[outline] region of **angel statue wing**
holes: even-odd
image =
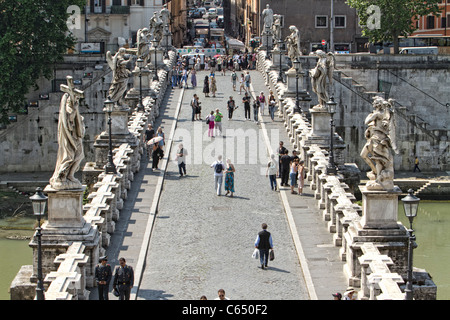
[[[109,66],[111,70],[114,70],[115,68],[115,63],[114,58],[111,53],[111,51],[107,51],[106,55],[106,59]]]
[[[326,59],[327,72],[327,76],[330,82],[331,83],[333,79],[333,72],[335,68],[335,57],[333,53],[328,51]]]
[[[395,99],[388,99],[388,102],[390,106],[389,110],[390,114],[389,129],[389,137],[391,141],[392,148],[396,155],[400,153],[396,144],[396,130],[397,122],[395,109],[394,104]]]

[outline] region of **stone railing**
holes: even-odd
[[[267,86],[273,91],[278,103],[278,116],[284,119],[284,123],[291,142],[305,164],[307,171],[307,178],[311,183],[311,188],[317,201],[317,206],[328,229],[333,235],[333,243],[339,250],[341,260],[346,262],[343,271],[348,281],[348,285],[356,288],[359,292],[358,299],[403,300],[405,296],[400,285],[405,283],[401,275],[395,272],[391,272],[391,269],[406,271],[405,264],[406,259],[392,258],[379,252],[378,246],[384,247],[368,236],[364,237],[364,231],[359,233],[353,231],[362,229],[360,223],[363,212],[363,208],[356,203],[356,199],[347,182],[346,175],[341,172],[344,167],[339,166],[338,175],[328,175],[326,170],[329,159],[329,152],[321,145],[316,144],[311,125],[306,114],[307,110],[302,113],[294,113],[295,99],[295,93],[288,92],[287,85],[277,81],[279,70],[272,67],[272,61],[265,58],[266,53],[261,50],[258,54],[257,68],[264,78]],[[403,248],[407,248],[407,231],[399,222],[399,228],[394,231],[395,240],[402,242],[399,246]],[[415,289],[415,298],[420,299],[420,290]],[[400,254],[405,256],[408,251],[404,250]],[[363,235],[356,240],[355,235]],[[344,164],[348,166],[356,166],[353,164]]]
[[[85,247],[82,242],[74,242],[68,245],[66,253],[57,255],[49,269],[57,271],[49,272],[45,277],[44,284],[46,289],[45,296],[46,300],[79,300],[88,299],[89,291],[85,289],[95,287],[94,275],[95,267],[99,257],[105,254],[107,248],[110,244],[110,239],[115,230],[115,224],[118,220],[129,190],[134,179],[134,174],[140,170],[140,158],[144,151],[144,136],[147,125],[152,124],[159,115],[159,110],[167,88],[170,83],[170,71],[175,62],[176,56],[175,52],[169,51],[170,60],[165,60],[166,66],[158,70],[159,82],[153,81],[150,87],[154,96],[143,99],[144,111],[134,110],[129,118],[128,125],[129,132],[136,137],[138,142],[137,146],[124,143],[113,150],[113,161],[117,170],[117,174],[107,174],[102,172],[93,180],[97,181],[91,186],[87,204],[83,204],[83,217],[88,224],[95,226],[99,233],[99,242],[98,249],[88,253],[84,253]],[[11,287],[11,295],[18,299],[25,298],[21,292],[25,291],[22,283],[18,289]],[[20,278],[20,273],[16,278]]]

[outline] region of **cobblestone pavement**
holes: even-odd
[[[267,157],[266,146],[259,126],[253,122],[244,120],[244,108],[238,91],[233,92],[229,72],[224,76],[216,72],[218,91],[215,97],[206,98],[202,92],[202,86],[186,89],[172,148],[173,154],[181,140],[189,153],[187,163],[187,176],[179,178],[177,162],[171,160],[168,165],[164,185],[152,234],[144,272],[137,299],[199,299],[202,294],[211,299],[217,298],[217,289],[223,288],[230,299],[308,299],[307,291],[279,194],[268,187],[268,181],[264,174]],[[233,198],[225,196],[217,196],[214,190],[213,169],[209,167],[219,153],[225,158],[230,158],[235,166],[235,193]],[[200,97],[203,119],[212,109],[219,108],[224,116],[223,127],[224,137],[208,138],[206,121],[191,121],[192,114],[189,102],[195,92]],[[251,258],[254,247],[254,242],[263,222],[267,223],[274,240],[275,260],[269,263],[269,268],[265,270],[259,269],[259,261]],[[231,94],[239,107],[230,122],[227,118],[226,102]],[[199,85],[207,73],[203,71],[197,74]]]

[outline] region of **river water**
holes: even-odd
[[[414,251],[414,266],[420,268],[425,269],[432,277],[438,288],[437,297],[438,300],[450,300],[450,274],[447,269],[450,264],[450,234],[448,231],[450,228],[450,202],[437,201],[421,201],[418,214],[414,221],[413,226],[417,240],[418,247]],[[0,230],[0,255],[2,262],[0,277],[0,300],[10,300],[9,289],[10,285],[22,265],[32,265],[32,249],[28,246],[29,240],[12,240],[6,239],[7,235],[15,234],[32,236],[33,232],[29,230],[11,231]],[[32,228],[35,220],[28,218],[23,218],[15,223],[15,224]],[[409,227],[409,221],[404,215],[402,204],[399,202],[399,220],[407,227]],[[5,225],[5,221],[0,219],[0,226]]]

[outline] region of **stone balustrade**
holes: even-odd
[[[271,67],[273,62],[265,58],[265,51],[259,51],[257,68],[265,79],[267,85],[273,92],[278,102],[278,116],[284,119],[284,124],[290,139],[302,160],[304,160],[307,171],[307,180],[311,182],[312,189],[323,219],[327,224],[329,232],[333,234],[333,244],[339,248],[339,256],[346,263],[343,271],[347,271],[348,284],[359,289],[358,299],[385,300],[405,300],[405,295],[402,291],[400,285],[404,283],[402,277],[397,273],[390,271],[390,267],[395,264],[388,255],[381,254],[377,247],[376,242],[366,241],[353,242],[353,235],[349,235],[349,227],[356,228],[361,220],[363,208],[356,203],[356,199],[349,186],[344,180],[344,175],[340,174],[334,175],[328,175],[326,171],[329,160],[329,153],[312,133],[311,125],[305,114],[305,109],[302,114],[294,113],[295,102],[295,93],[289,92],[285,83],[277,82],[279,70]],[[353,249],[350,255],[348,251],[353,247],[358,245],[359,251]],[[394,232],[404,232],[404,228]]]

